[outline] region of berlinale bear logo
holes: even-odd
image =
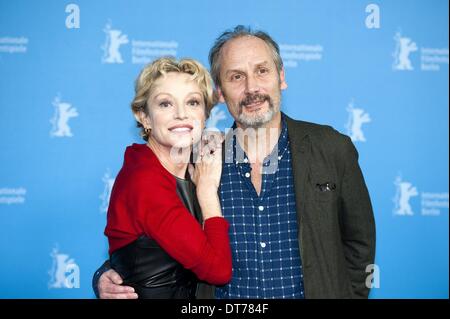
[[[370,115],[360,108],[355,108],[353,102],[350,102],[346,110],[350,114],[346,126],[348,136],[349,135],[353,142],[359,141],[365,143],[366,139],[362,130],[362,124],[371,122]]]
[[[394,213],[396,215],[408,215],[410,216],[414,214],[412,210],[411,206],[409,202],[411,197],[419,195],[418,194],[417,188],[413,186],[410,182],[402,181],[401,177],[397,177],[394,183],[396,187],[396,194],[393,200],[395,204]]]
[[[110,197],[115,180],[114,178],[111,178],[109,170],[104,174],[104,175],[102,179],[104,186],[103,193],[99,196],[102,201],[102,203],[100,207],[100,212],[102,213],[106,213],[108,209]]]
[[[126,34],[122,34],[122,31],[118,30],[112,28],[110,23],[107,23],[103,30],[106,34],[106,38],[105,42],[101,48],[104,52],[102,59],[102,63],[122,63],[124,62],[122,58],[121,54],[119,50],[120,46],[129,42],[128,38]]]
[[[211,111],[207,124],[207,128],[215,129],[219,129],[218,128],[217,126],[220,121],[226,119],[227,117],[224,111],[219,108],[219,106],[215,106]]]
[[[52,125],[52,129],[50,133],[51,137],[72,137],[73,135],[70,128],[68,124],[69,119],[75,117],[79,115],[76,108],[72,107],[71,103],[62,102],[59,96],[58,96],[53,100],[52,104],[55,108],[55,112],[53,118],[49,121]]]
[[[393,70],[413,70],[413,66],[409,57],[410,53],[418,50],[417,44],[409,38],[401,36],[400,32],[397,32],[394,38],[396,42],[396,48],[393,54],[394,58]]]
[[[61,254],[58,252],[58,248],[53,248],[52,252],[50,255],[53,260],[52,268],[49,273],[51,277],[49,284],[48,283],[49,288],[80,288],[80,271],[78,265],[75,263],[73,258],[69,258],[69,255],[65,254]]]

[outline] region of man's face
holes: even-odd
[[[236,121],[238,125],[245,128],[250,127],[257,128],[269,123],[280,111],[281,95],[281,90],[287,88],[284,75],[284,70],[278,72],[269,47],[264,41],[258,38],[250,36],[244,36],[231,40],[223,46],[220,59],[220,75],[221,85],[218,91],[220,102],[225,102],[230,113]]]

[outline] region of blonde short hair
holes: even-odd
[[[208,71],[204,68],[202,64],[195,60],[186,58],[178,61],[174,58],[170,57],[162,57],[145,66],[136,80],[135,85],[135,95],[131,105],[132,110],[134,114],[139,114],[139,112],[143,112],[148,115],[147,103],[156,80],[165,74],[171,72],[186,73],[192,75],[192,79],[197,82],[202,93],[205,105],[205,112],[206,118],[208,118],[210,111],[217,102],[216,96],[214,92],[212,79]],[[140,133],[144,140],[147,141],[149,136],[140,122],[137,122],[137,127],[142,128]]]

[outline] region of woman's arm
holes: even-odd
[[[133,181],[133,188],[129,194],[133,197],[129,199],[130,211],[136,212],[137,220],[147,235],[157,241],[164,250],[186,268],[192,270],[199,278],[212,284],[221,285],[227,283],[231,278],[231,254],[228,235],[228,222],[221,216],[219,202],[209,198],[206,203],[201,204],[202,208],[208,210],[204,212],[204,220],[203,230],[200,225],[184,206],[176,193],[176,181],[166,176],[157,174],[146,175],[142,174]],[[217,190],[215,195],[217,197]]]

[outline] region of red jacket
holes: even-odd
[[[207,219],[204,223],[204,229],[189,212],[176,193],[176,178],[163,167],[151,149],[146,144],[134,144],[126,149],[124,163],[115,181],[112,191],[108,212],[105,234],[108,238],[110,254],[116,250],[134,241],[144,234],[153,239],[171,256],[186,268],[194,272],[199,279],[217,285],[225,284],[231,280],[231,254],[228,233],[229,223],[222,217],[215,217]]]

